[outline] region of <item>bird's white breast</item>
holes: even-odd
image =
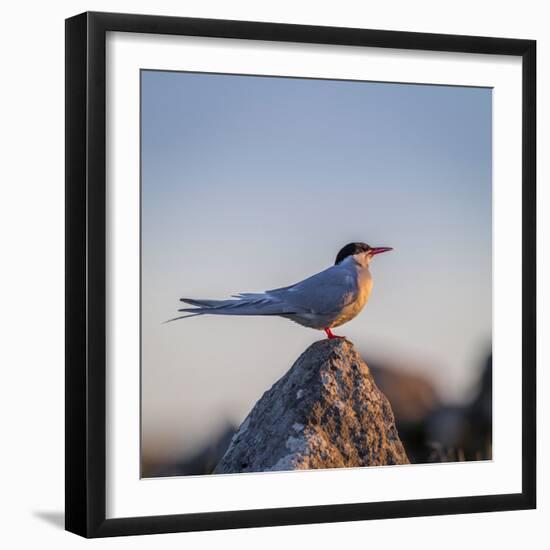
[[[358,270],[357,279],[358,290],[356,299],[344,307],[331,325],[331,327],[339,326],[351,320],[359,314],[367,302],[372,290],[373,282],[369,269],[366,267]]]

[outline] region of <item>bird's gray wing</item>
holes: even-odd
[[[327,269],[291,286],[268,290],[265,294],[276,298],[291,308],[297,308],[319,314],[328,314],[338,311],[356,299],[358,291],[357,281],[352,272],[340,266],[332,266]]]
[[[356,280],[350,271],[338,266],[333,266],[300,282],[290,286],[271,290],[263,293],[241,293],[228,300],[221,300],[181,298],[180,301],[195,307],[178,309],[179,312],[190,314],[170,319],[168,322],[204,314],[245,316],[252,315],[269,315],[288,316],[304,314],[329,314],[340,311],[344,306],[355,300],[357,293],[357,287]]]

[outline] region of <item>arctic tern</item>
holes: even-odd
[[[295,284],[285,287],[268,290],[262,293],[240,293],[227,300],[180,298],[181,301],[194,307],[177,310],[188,314],[168,320],[170,321],[208,314],[218,315],[265,316],[277,316],[289,319],[303,326],[325,331],[329,339],[338,338],[330,330],[349,321],[358,315],[365,305],[370,295],[373,283],[369,265],[374,256],[392,250],[390,247],[373,247],[361,242],[347,244],[338,253],[334,265]]]

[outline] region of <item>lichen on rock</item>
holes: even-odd
[[[213,473],[234,473],[391,465],[409,463],[395,426],[394,416],[389,402],[376,385],[368,368],[351,343],[344,339],[318,341],[309,347],[298,359],[286,374],[261,397],[235,434],[225,454]]]

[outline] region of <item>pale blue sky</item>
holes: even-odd
[[[206,317],[160,324],[177,313],[180,296],[222,298],[241,291],[259,291],[293,283],[332,264],[339,249],[351,240],[396,248],[393,252],[376,258],[373,263],[374,291],[361,316],[334,332],[348,336],[364,354],[420,369],[433,378],[444,400],[463,400],[475,379],[478,363],[489,348],[491,335],[491,89],[142,71],[142,243],[143,441],[145,453],[187,454],[228,421],[239,423],[262,393],[282,375],[307,345],[324,335],[282,319]]]

